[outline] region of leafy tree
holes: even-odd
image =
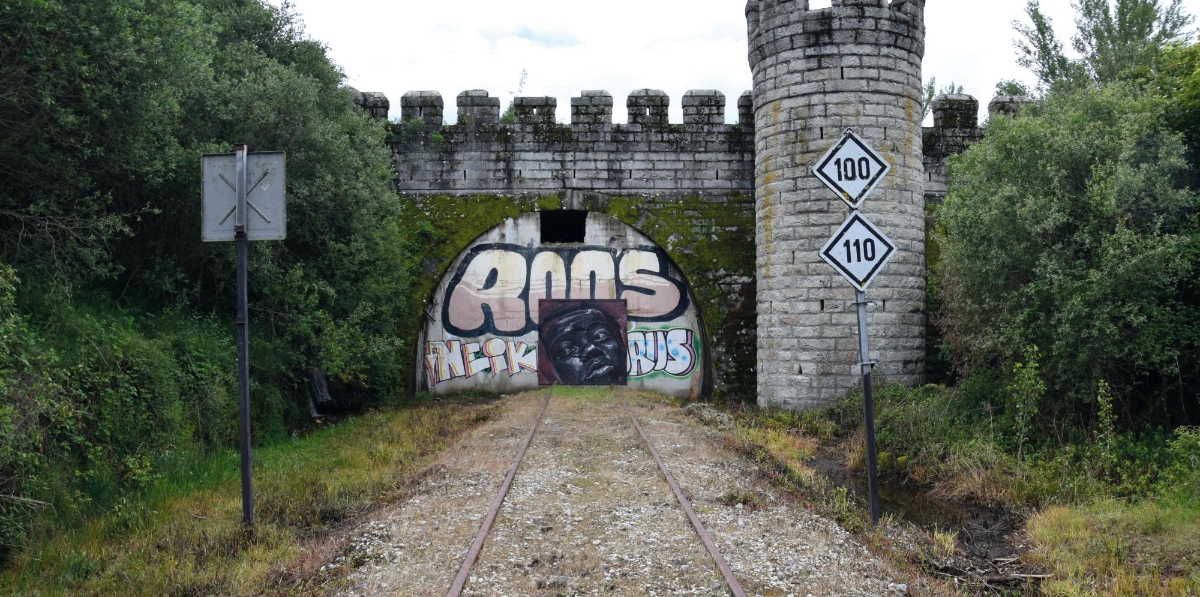
[[[205,50],[209,45],[196,6],[177,0],[148,0],[135,4],[108,2],[5,2],[0,13],[0,260],[32,267],[66,291],[77,284],[112,275],[117,270],[108,258],[109,242],[127,233],[125,219],[145,206],[129,201],[124,209],[114,209],[111,202],[141,181],[161,177],[176,147],[174,120],[182,97],[195,91],[206,75]]]
[[[416,323],[420,304],[410,300],[417,264],[400,222],[383,126],[355,108],[341,72],[320,43],[307,38],[295,12],[254,0],[0,0],[0,557],[19,544],[40,511],[67,517],[83,508],[103,508],[150,477],[167,453],[229,444],[236,437],[232,339],[234,249],[230,243],[203,244],[199,237],[200,157],[230,151],[233,142],[287,153],[288,239],[250,245],[255,439],[279,437],[307,423],[306,370],[324,368],[336,399],[349,406],[392,399],[409,383],[406,342]]]
[[[996,95],[1001,95],[1027,97],[1031,95],[1029,88],[1023,83],[1014,79],[1000,80],[996,85],[995,91]]]
[[[1183,138],[1165,125],[1171,104],[1130,84],[1111,84],[1094,88],[1053,90],[1019,119],[989,119],[983,140],[950,161],[950,190],[940,211],[937,235],[942,257],[933,280],[944,303],[937,321],[959,369],[968,373],[991,368],[1012,369],[1029,345],[1041,348],[1041,372],[1054,405],[1045,413],[1059,422],[1089,415],[1092,390],[1104,379],[1121,399],[1124,422],[1168,417],[1176,421],[1196,405],[1183,404],[1200,383],[1200,294],[1196,284],[1200,254],[1196,194],[1187,187],[1189,166]]]
[[[1026,10],[1030,23],[1012,23],[1020,37],[1015,43],[1020,65],[1031,70],[1044,89],[1062,83],[1076,85],[1089,81],[1098,82],[1114,81],[1139,67],[1147,67],[1162,47],[1171,42],[1187,41],[1191,34],[1187,29],[1194,19],[1182,9],[1182,0],[1171,0],[1165,7],[1162,0],[1091,0],[1075,0],[1077,34],[1072,39],[1072,48],[1083,57],[1076,59],[1065,56],[1062,42],[1057,39],[1050,20],[1041,12],[1039,0],[1029,0]]]
[[[1200,162],[1200,45],[1185,46],[1176,44],[1166,47],[1157,62],[1153,86],[1154,91],[1163,95],[1172,103],[1172,108],[1167,114],[1168,122],[1174,129],[1182,132],[1192,153],[1192,161],[1194,166]],[[1193,168],[1196,179],[1192,187],[1200,187],[1200,169]]]

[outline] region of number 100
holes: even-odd
[[[861,157],[856,160],[852,158],[842,159],[838,159],[834,161],[835,166],[839,182],[846,181],[864,180],[869,180],[871,176],[871,161],[866,157]]]

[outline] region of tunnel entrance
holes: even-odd
[[[571,301],[575,308],[613,314],[623,313],[625,317],[612,316],[623,351],[608,351],[623,375],[596,376],[607,385],[622,385],[685,398],[701,398],[710,379],[707,340],[695,299],[683,275],[664,250],[634,228],[603,214],[567,210],[531,213],[505,221],[471,242],[454,260],[429,299],[418,350],[418,387],[439,395],[464,391],[509,392],[529,390],[561,378],[548,370],[556,360],[538,352],[549,338],[539,338],[542,301]]]

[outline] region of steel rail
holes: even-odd
[[[626,401],[622,399],[621,404],[628,415],[678,500],[728,585],[734,597],[747,597],[745,593],[727,563],[722,556],[678,484],[667,468],[634,414],[627,405]]]
[[[521,446],[477,535],[452,585],[446,594],[446,597],[460,597],[469,577],[470,571],[477,559],[483,547],[487,535],[499,512],[521,462],[547,408],[553,392],[553,385],[547,392],[546,398]]]

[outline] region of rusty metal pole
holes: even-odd
[[[248,184],[247,151],[246,144],[236,144],[235,148],[237,168],[236,177],[237,195],[235,213],[235,237],[237,266],[237,302],[235,320],[237,328],[240,450],[241,462],[241,483],[243,514],[243,522],[246,528],[253,528],[251,437],[250,424],[248,332],[248,275],[248,246],[246,209]]]

